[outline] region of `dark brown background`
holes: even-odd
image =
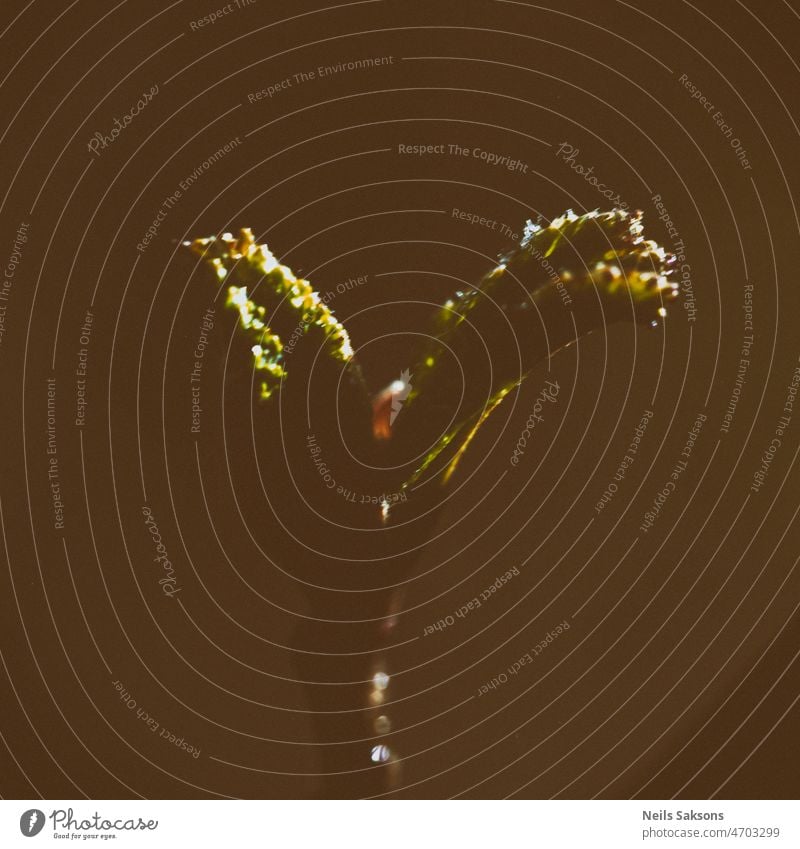
[[[247,226],[323,292],[352,276],[370,274],[368,283],[333,302],[358,346],[385,332],[402,334],[363,352],[364,369],[374,389],[399,375],[419,312],[408,300],[442,301],[457,283],[477,280],[509,244],[496,232],[452,219],[457,207],[520,227],[528,217],[606,206],[602,197],[554,154],[562,141],[581,149],[578,159],[645,214],[648,233],[670,246],[650,196],[660,193],[685,242],[697,307],[694,325],[679,306],[659,331],[615,325],[557,356],[550,365],[563,390],[520,465],[496,486],[543,380],[543,369],[474,447],[457,490],[409,588],[396,642],[418,638],[393,654],[393,750],[404,760],[400,796],[795,797],[798,790],[797,578],[797,412],[760,493],[747,490],[777,422],[798,356],[797,301],[797,4],[472,2],[254,3],[195,33],[188,24],[216,7],[200,2],[79,3],[4,3],[2,114],[5,133],[0,255],[5,263],[21,220],[30,223],[0,345],[3,559],[1,792],[5,797],[279,797],[317,794],[318,745],[296,663],[297,618],[309,614],[305,581],[323,574],[332,589],[347,586],[349,560],[365,549],[358,531],[345,542],[321,520],[296,522],[305,536],[291,541],[275,518],[291,501],[255,461],[253,433],[264,437],[249,380],[249,357],[230,315],[220,312],[204,364],[202,433],[190,435],[189,373],[200,320],[215,294],[175,259],[175,240]],[[46,475],[46,377],[57,379],[57,440],[66,513],[65,532],[54,531]],[[756,344],[730,434],[719,428],[737,376],[744,280],[753,282]],[[685,475],[651,532],[637,528],[679,456],[688,429],[702,409],[708,417]],[[470,158],[401,156],[400,144],[452,143],[508,154],[529,164],[528,174],[515,174]],[[81,435],[72,422],[79,329],[96,287],[87,423]],[[392,55],[394,64],[312,80],[250,105],[247,94],[319,65]],[[243,143],[204,173],[169,213],[145,254],[135,248],[167,195],[215,150],[238,135]],[[179,601],[162,596],[140,508],[152,507],[183,587]],[[586,528],[645,407],[655,412],[637,461],[610,506]],[[469,698],[565,618],[572,627],[516,678],[480,700]],[[443,633],[420,638],[426,625],[451,613],[514,565],[522,572],[482,608]],[[160,94],[98,159],[85,146],[157,83]],[[161,724],[202,750],[197,760],[151,733],[118,698],[115,679]],[[753,168],[746,172],[712,119],[677,80],[685,73],[726,116]],[[331,619],[340,618],[341,594],[331,593]]]

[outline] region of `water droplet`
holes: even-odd
[[[384,763],[389,760],[391,753],[388,747],[384,745],[377,745],[372,748],[370,758],[375,763]]]

